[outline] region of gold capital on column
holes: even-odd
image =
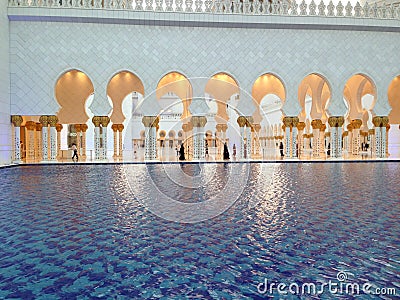
[[[362,120],[358,119],[355,119],[351,121],[351,123],[354,129],[360,129],[360,128],[362,124]]]
[[[252,127],[252,126],[254,122],[253,117],[251,116],[247,116],[245,117],[246,119],[246,126],[248,127]]]
[[[48,122],[51,127],[55,127],[58,121],[58,117],[54,115],[50,115],[52,116],[48,116]]]
[[[27,121],[25,125],[26,129],[29,130],[35,130],[36,128],[36,123],[32,121]]]
[[[388,124],[389,126],[389,118],[387,116],[383,116],[382,118],[381,116],[382,123],[382,127],[387,127]]]
[[[39,118],[39,122],[44,126],[47,127],[49,122],[48,121],[48,117],[47,115],[43,115]]]
[[[94,116],[92,119],[92,121],[95,126],[95,127],[99,127],[101,123],[101,117],[99,116]]]
[[[375,130],[373,129],[369,129],[368,132],[369,135],[374,135],[375,134]]]
[[[292,127],[297,127],[297,125],[299,122],[299,118],[297,117],[291,117],[292,121]]]
[[[328,119],[328,123],[330,127],[339,127],[338,125],[339,121],[338,123],[338,117],[329,117]]]
[[[207,122],[207,118],[203,116],[192,116],[191,118],[191,122],[194,127],[204,127]],[[218,123],[217,127],[219,125]]]
[[[110,118],[107,116],[101,116],[101,123],[102,127],[107,127],[110,121]]]
[[[221,130],[223,131],[221,132],[226,132],[228,128],[228,125],[226,124],[222,124]]]
[[[245,117],[243,116],[239,116],[237,120],[237,121],[239,125],[239,127],[244,127],[246,125],[247,121]]]
[[[322,121],[319,119],[314,119],[316,120],[312,120],[311,125],[313,129],[320,129],[322,125]]]
[[[112,124],[111,128],[113,131],[114,132],[118,131],[118,124]]]
[[[157,127],[159,122],[159,118],[156,116],[143,116],[142,119],[142,123],[143,123],[145,127]]]
[[[260,130],[261,129],[261,125],[259,124],[254,124],[253,126],[254,130],[258,133]]]
[[[305,122],[298,122],[297,127],[298,130],[300,131],[304,130],[306,125]]]
[[[57,132],[61,132],[62,128],[63,130],[63,125],[59,123],[56,125],[56,128]]]
[[[375,127],[386,127],[386,126],[389,122],[389,118],[386,116],[376,116],[374,117],[373,117],[372,121]]]
[[[290,117],[284,117],[282,121],[285,127],[284,129],[283,127],[284,131],[286,127],[292,127],[292,118]]]
[[[342,135],[343,137],[348,136],[349,131],[348,133],[348,131],[344,131]]]
[[[22,116],[18,115],[12,115],[11,117],[11,121],[15,127],[20,127],[23,121],[23,120]]]
[[[76,132],[81,132],[81,124],[74,124],[74,125]]]
[[[41,123],[36,123],[36,128],[35,126],[36,131],[41,131],[43,126]]]
[[[325,124],[321,124],[320,129],[320,131],[324,132],[326,129],[326,125]]]
[[[223,131],[222,130],[222,124],[217,124],[216,127],[217,132]]]
[[[354,128],[352,124],[348,124],[347,127],[348,131],[351,132]]]
[[[86,124],[81,124],[81,128],[82,132],[86,132],[87,128],[88,130],[88,125]]]
[[[124,125],[122,124],[117,124],[118,130],[118,131],[122,132],[124,128]]]
[[[344,117],[343,116],[339,116],[338,118],[337,116],[338,126],[338,127],[342,127],[344,123]]]

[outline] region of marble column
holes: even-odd
[[[94,128],[94,148],[95,154],[94,156],[95,160],[99,160],[101,159],[100,152],[100,139],[101,141],[100,135],[100,131],[101,117],[99,116],[94,116],[92,119],[92,121],[95,127]]]
[[[187,147],[188,145],[188,124],[182,124],[182,128],[183,134],[182,139],[182,143],[184,147],[185,160],[186,159],[188,159]]]
[[[389,120],[387,116],[375,116],[372,121],[375,127],[375,156],[378,158],[386,158],[387,156],[387,127],[389,127],[390,129]]]
[[[118,124],[118,131],[119,143],[118,141],[119,148],[119,152],[118,154],[119,158],[123,158],[123,137],[122,132],[123,134],[124,125],[122,124]]]
[[[52,116],[48,116],[48,120],[50,127],[50,159],[51,161],[55,161],[57,158],[57,132],[56,127],[58,120],[57,116],[53,115]]]
[[[253,136],[254,145],[253,143],[254,149],[254,153],[256,158],[262,158],[261,151],[262,147],[263,148],[260,144],[262,141],[261,137],[259,136],[260,134],[261,125],[259,124],[254,124],[252,128],[253,128],[254,138]]]
[[[81,124],[82,136],[82,159],[85,160],[86,160],[86,132],[88,128],[88,125],[86,124]]]
[[[118,125],[113,123],[111,127],[113,131],[113,150],[114,148],[113,154],[113,158],[116,159],[118,155]]]
[[[42,125],[42,159],[43,161],[47,161],[49,158],[49,151],[48,147],[49,145],[48,141],[49,137],[48,136],[48,116],[44,116],[44,115],[40,117],[39,120]]]
[[[245,133],[244,129],[247,121],[246,122],[246,118],[243,116],[239,116],[237,120],[238,123],[240,128],[240,145],[238,148],[238,158],[240,159],[244,159],[245,157]]]
[[[226,133],[228,128],[228,125],[226,124],[222,124],[221,128],[222,138],[223,143],[225,143],[227,139],[226,137]]]
[[[26,161],[29,162],[33,162],[35,159],[35,135],[36,123],[32,121],[27,121],[25,125],[26,131],[27,129],[26,140]]]
[[[338,152],[339,148],[338,129],[338,117],[329,117],[328,122],[328,123],[330,127],[330,142],[331,158],[337,158],[339,157],[339,153]]]
[[[74,124],[75,129],[76,133],[76,145],[78,153],[79,158],[81,155],[81,124]]]
[[[154,160],[157,158],[156,139],[156,126],[157,128],[159,122],[159,118],[156,116],[144,116],[142,119],[142,123],[144,124],[145,128],[145,160]]]
[[[36,123],[35,142],[35,160],[37,161],[41,161],[42,159],[42,125],[39,121],[39,123]]]
[[[325,136],[326,126],[327,125],[323,124],[320,126],[319,133],[320,131],[319,140],[319,144],[320,154],[324,154],[322,155],[325,156]]]
[[[374,156],[375,154],[375,129],[369,129],[368,132],[370,140],[370,149],[369,149],[371,156]]]
[[[388,146],[389,142],[388,144],[388,140],[390,125],[389,122],[386,126],[386,130],[385,145],[385,154],[387,158],[389,155],[388,148],[389,150]]]
[[[246,125],[245,129],[246,137],[247,158],[250,159],[252,158],[253,151],[252,144],[252,134],[253,122],[253,117],[249,116],[246,116]]]
[[[61,132],[63,128],[63,125],[58,123],[56,126],[57,136],[57,159],[60,159],[61,157]]]
[[[304,136],[303,132],[305,128],[306,124],[303,122],[298,122],[297,126],[298,136],[297,141],[298,139],[298,158],[300,158],[302,156],[304,144]]]
[[[343,156],[343,146],[342,142],[343,140],[342,136],[343,130],[344,118],[343,116],[339,116],[338,118],[337,116],[337,158],[342,158]]]
[[[354,128],[352,124],[351,123],[347,125],[347,129],[348,133],[347,138],[347,145],[346,149],[348,154],[352,154],[353,150],[353,130]]]
[[[352,154],[355,155],[359,155],[360,149],[360,129],[362,124],[362,120],[358,119],[354,119],[356,120],[352,120],[351,123],[353,127],[352,134]]]
[[[348,131],[344,131],[342,135],[343,139],[342,138],[343,144],[343,148],[347,153],[348,146],[349,148],[348,144],[348,140],[349,136],[348,138],[349,133]]]
[[[315,158],[320,158],[320,129],[322,125],[322,121],[318,119],[314,120],[312,120],[311,125],[313,129],[312,151],[312,157]]]
[[[201,160],[205,158],[205,143],[204,138],[205,136],[204,127],[207,122],[207,118],[204,116],[191,116],[191,121],[193,128],[194,133],[193,138],[193,159],[197,160]]]
[[[298,131],[297,127],[299,123],[299,118],[297,117],[292,117],[291,130],[291,157],[293,158],[297,158],[298,156],[298,140],[297,142]]]
[[[107,127],[110,121],[110,118],[107,116],[102,116],[101,119],[101,123],[102,129],[101,133],[102,137],[102,145],[103,147],[101,149],[101,158],[104,159],[102,160],[107,159]]]
[[[216,133],[215,131],[216,139],[217,157],[218,159],[222,159],[223,148],[222,135],[222,124],[217,124],[216,127]]]
[[[18,163],[21,161],[22,157],[21,140],[20,135],[21,125],[23,121],[23,120],[22,116],[18,115],[14,115],[12,116],[11,117],[11,121],[13,125],[14,129],[13,140],[12,146],[13,152],[13,162]]]

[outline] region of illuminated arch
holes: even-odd
[[[157,85],[156,94],[157,99],[159,100],[168,93],[173,93],[182,100],[183,107],[182,118],[183,119],[190,117],[189,106],[191,102],[192,92],[192,86],[190,82],[186,76],[181,73],[175,71],[167,74],[163,76],[160,80]]]
[[[298,99],[302,110],[299,116],[300,120],[304,122],[308,118],[307,109],[306,98],[311,97],[311,106],[309,116],[312,120],[317,119],[321,119],[324,124],[327,119],[326,110],[327,103],[330,99],[331,95],[331,86],[329,82],[325,76],[319,73],[311,73],[304,78],[301,82],[299,86],[298,93]]]
[[[85,108],[86,102],[90,95],[94,93],[94,88],[91,80],[85,73],[77,69],[70,69],[59,76],[56,82],[54,90],[55,92],[55,97],[60,107],[60,109],[57,114],[59,123],[66,124],[83,124],[87,122],[89,118]]]
[[[123,123],[126,116],[123,115],[122,108],[122,104],[125,97],[133,92],[137,92],[144,96],[144,88],[143,84],[141,80],[138,76],[133,73],[129,71],[120,71],[114,75],[110,80],[107,87],[107,95],[111,98],[113,105],[113,109],[112,113],[110,117],[112,123]]]
[[[389,104],[392,108],[389,114],[389,122],[392,124],[400,124],[400,75],[399,75],[393,79],[389,86],[388,91],[388,98]]]

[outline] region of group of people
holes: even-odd
[[[185,150],[183,142],[180,146],[179,151],[178,149],[178,145],[176,149],[177,151],[177,155],[179,160],[182,161],[186,160],[185,155]],[[230,155],[228,147],[226,142],[224,143],[223,158],[224,160],[228,160],[230,159]],[[206,148],[205,152],[206,156],[207,158],[209,154],[208,149],[208,145],[206,144],[205,148]],[[234,157],[236,154],[236,147],[234,144],[233,147]],[[189,151],[189,145],[188,147],[188,153]]]

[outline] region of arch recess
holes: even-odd
[[[124,123],[125,117],[122,111],[122,103],[126,97],[133,92],[141,93],[139,94],[144,95],[144,88],[143,84],[141,80],[138,76],[133,73],[129,71],[120,71],[113,76],[110,80],[107,87],[107,94],[111,99],[113,106],[113,110],[111,116],[111,122],[116,123]]]
[[[83,72],[77,69],[70,69],[59,76],[54,87],[56,100],[60,106],[60,109],[57,114],[60,123],[65,124],[83,124],[87,122],[89,118],[85,108],[85,105],[90,95],[94,93],[94,87],[92,82],[88,76]]]

